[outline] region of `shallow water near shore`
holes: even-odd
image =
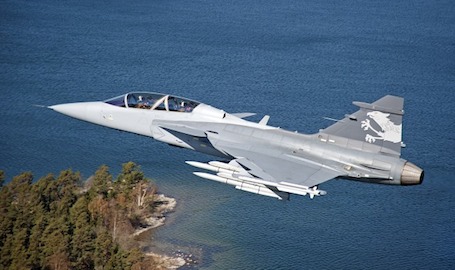
[[[218,269],[455,269],[455,214],[454,155],[455,81],[455,6],[452,1],[374,1],[370,2],[306,1],[138,1],[128,3],[122,1],[94,2],[30,1],[4,1],[0,10],[0,94],[0,166],[9,179],[23,171],[32,171],[37,179],[50,172],[56,174],[69,167],[89,178],[101,164],[107,164],[114,175],[120,171],[122,162],[133,161],[140,165],[147,176],[153,178],[162,193],[177,199],[176,211],[167,216],[166,224],[149,235],[154,250],[172,253],[178,251],[198,257],[198,263],[187,268]],[[357,109],[350,103],[355,100],[371,102],[389,93],[405,97],[403,136],[406,146],[401,156],[426,170],[423,185],[411,187],[370,185],[340,180],[328,181],[319,187],[329,193],[325,196],[311,200],[307,197],[294,196],[285,202],[236,190],[232,187],[198,178],[184,160],[210,161],[216,158],[168,146],[148,138],[105,128],[66,117],[41,107],[32,106],[107,99],[130,91],[152,91],[170,93],[207,103],[230,112],[257,112],[252,120],[259,121],[264,114],[272,115],[269,124],[310,134],[331,124],[322,117],[340,118]]]

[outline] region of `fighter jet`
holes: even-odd
[[[372,103],[352,102],[360,109],[315,134],[302,134],[267,125],[270,116],[266,115],[258,123],[244,120],[253,113],[229,113],[200,102],[172,95],[148,92],[132,92],[103,101],[70,103],[49,106],[50,109],[69,116],[103,126],[147,136],[170,145],[193,150],[219,158],[207,163],[191,161],[185,163],[204,171],[193,172],[199,177],[231,185],[237,189],[289,201],[290,194],[307,195],[312,199],[316,196],[326,195],[326,191],[318,189],[319,185],[331,179],[338,178],[378,184],[397,185],[417,185],[422,183],[424,176],[423,170],[412,163],[401,158],[402,136],[403,98],[395,96],[387,95]]]

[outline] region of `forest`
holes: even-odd
[[[154,269],[159,268],[153,258],[145,255],[134,241],[132,234],[135,230],[144,226],[144,218],[154,212],[156,187],[151,180],[146,178],[138,165],[132,162],[123,164],[120,174],[114,179],[106,165],[101,166],[92,177],[84,181],[79,173],[69,169],[62,171],[58,177],[51,174],[35,181],[31,172],[26,172],[14,177],[11,181],[6,182],[4,172],[0,170],[0,269],[138,269]]]

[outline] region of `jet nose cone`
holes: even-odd
[[[81,103],[74,103],[60,104],[47,107],[49,108],[60,113],[76,118],[80,119],[85,120],[87,116],[87,104],[83,102],[79,102]]]

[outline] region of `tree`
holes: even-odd
[[[51,212],[51,208],[53,205],[56,209],[56,204],[59,199],[58,190],[58,186],[54,177],[52,174],[48,174],[48,175],[42,178],[36,183],[34,184],[33,191],[40,196],[40,202],[42,205],[44,211],[47,212]]]
[[[142,261],[143,261],[145,256],[144,255],[138,248],[133,248],[129,253],[126,259],[126,261],[127,267],[131,268],[133,270],[138,270],[142,269]]]
[[[33,175],[29,172],[23,173],[13,178],[10,183],[3,185],[4,174],[0,170],[0,269],[147,269],[149,261],[139,249],[131,236],[136,226],[141,226],[144,216],[150,210],[147,206],[156,189],[133,162],[124,163],[116,182],[112,183],[112,177],[107,166],[103,165],[96,172],[91,186],[88,190],[82,187],[79,174],[68,170],[62,171],[56,179],[51,173],[33,184]]]
[[[113,254],[115,250],[115,247],[111,236],[107,230],[102,227],[98,229],[97,236],[95,244],[94,260],[95,264],[95,268],[104,268],[104,267],[110,259]]]
[[[29,172],[25,172],[13,178],[13,179],[8,185],[13,197],[12,203],[17,211],[27,207],[27,202],[29,202],[29,197],[31,190],[31,186],[33,179],[33,175]]]
[[[27,267],[28,250],[30,233],[29,231],[33,224],[34,214],[35,202],[34,198],[37,198],[32,193],[31,185],[33,180],[33,176],[29,171],[13,178],[13,180],[8,184],[12,197],[11,205],[7,210],[7,214],[6,218],[13,221],[11,245],[10,247],[11,261],[11,267],[14,269],[21,267]]]
[[[98,196],[92,199],[91,200],[88,205],[88,212],[89,210],[91,220],[98,226],[103,226],[107,224],[106,216],[107,218],[109,211],[109,202],[100,195],[98,195]]]
[[[28,236],[29,236],[27,227],[26,227],[15,230],[13,235],[12,250],[11,255],[11,269],[17,269],[24,268],[28,267],[27,255],[28,241]]]
[[[127,162],[122,165],[122,170],[118,177],[117,178],[116,184],[119,185],[119,192],[123,192],[128,195],[134,188],[135,187],[137,183],[139,183],[144,180],[144,175],[142,171],[140,171],[140,167],[133,162]]]
[[[59,215],[63,214],[67,215],[70,208],[76,202],[77,198],[77,192],[78,184],[80,180],[80,176],[79,173],[75,173],[70,170],[62,171],[56,181],[59,201],[57,210]]]
[[[7,234],[5,238],[2,246],[0,252],[0,265],[2,269],[7,269],[11,264],[12,260],[13,244],[14,238],[13,234]]]
[[[109,172],[109,170],[108,166],[104,165],[102,165],[95,173],[95,175],[93,181],[93,185],[91,189],[92,197],[95,193],[96,194],[102,195],[104,198],[108,195],[110,188],[112,184],[112,176]]]
[[[28,252],[29,257],[28,258],[28,265],[33,269],[38,269],[42,267],[44,262],[43,261],[43,245],[41,240],[44,232],[48,224],[46,218],[44,210],[42,214],[37,214],[35,218],[34,224],[30,232],[30,236]]]
[[[63,252],[58,252],[56,253],[51,255],[47,258],[47,262],[46,266],[53,270],[65,270],[70,269],[70,261],[69,261],[67,253]]]
[[[44,259],[46,265],[52,267],[64,265],[69,265],[69,258],[70,242],[71,234],[69,228],[68,216],[62,215],[62,216],[53,218],[49,220],[49,224],[44,231],[41,238],[41,243],[43,244],[42,255]]]
[[[73,268],[78,269],[93,269],[94,265],[93,256],[93,252],[95,249],[95,241],[96,237],[94,225],[90,222],[90,215],[88,211],[88,201],[86,196],[81,196],[76,202],[71,209],[70,212],[72,223],[74,227],[73,235],[71,241],[71,245],[72,249],[70,258],[71,258]]]
[[[12,214],[11,211],[16,209],[12,207],[13,198],[14,200],[13,194],[8,184],[7,186],[2,187],[0,191],[0,250],[5,244],[5,242],[8,235],[12,234],[15,216],[13,212]]]
[[[4,171],[0,170],[0,188],[3,186],[4,182]]]
[[[151,197],[155,194],[156,190],[155,186],[150,182],[144,180],[138,183],[137,183],[134,189],[134,193],[136,198],[136,206],[139,208],[143,208],[146,202],[146,198],[150,198]]]

